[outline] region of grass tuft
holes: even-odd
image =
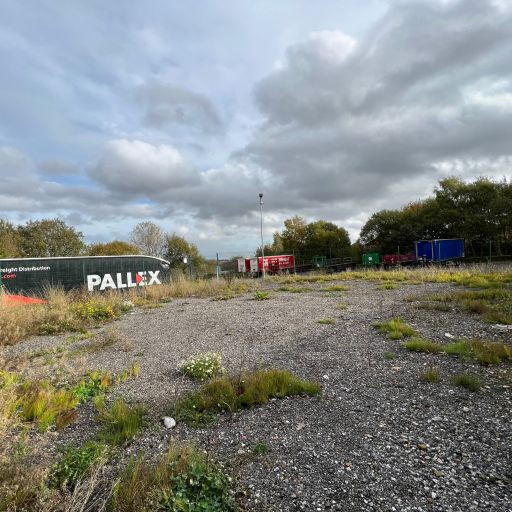
[[[332,286],[325,287],[320,289],[319,291],[324,292],[337,292],[348,291],[351,289],[350,288],[344,285],[330,285]]]
[[[467,389],[472,392],[476,392],[480,389],[481,385],[480,379],[477,376],[467,373],[457,375],[452,378],[452,382],[457,386],[463,387]]]
[[[417,335],[416,331],[402,320],[400,317],[396,317],[387,321],[376,324],[376,326],[382,333],[386,334],[389,339],[396,340]]]
[[[394,352],[389,351],[384,353],[384,358],[387,360],[392,360],[396,359],[396,353]]]
[[[142,418],[145,412],[141,406],[136,406],[130,407],[123,399],[119,398],[108,408],[102,396],[96,401],[96,405],[103,428],[99,434],[99,439],[113,445],[120,445],[134,438],[142,425]]]
[[[416,352],[431,353],[438,353],[443,351],[443,347],[439,344],[422,338],[414,337],[409,340],[403,343],[403,347],[410,351]]]
[[[392,282],[387,282],[378,286],[378,289],[381,290],[392,290],[397,288],[397,284]]]
[[[429,368],[420,374],[420,378],[423,382],[430,383],[437,383],[441,380],[440,371],[433,367],[429,367]]]
[[[335,319],[333,318],[328,317],[318,320],[319,325],[320,324],[331,325],[336,323]]]
[[[217,378],[205,384],[197,391],[189,393],[179,400],[175,406],[175,417],[180,420],[192,425],[198,425],[210,421],[214,415],[225,411],[233,412],[239,409],[267,403],[270,398],[282,398],[288,396],[300,395],[304,394],[312,396],[319,393],[320,387],[317,383],[301,379],[286,371],[275,369],[267,369],[243,374],[237,377],[229,377]]]

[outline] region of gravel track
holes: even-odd
[[[375,322],[399,314],[425,337],[443,343],[450,341],[447,336],[492,339],[511,342],[511,331],[498,331],[477,318],[455,311],[444,312],[421,310],[403,298],[451,289],[451,284],[400,285],[396,290],[378,290],[374,282],[344,282],[351,290],[338,293],[319,292],[322,285],[307,285],[314,290],[301,294],[273,291],[269,301],[255,301],[248,295],[225,301],[202,299],[176,300],[157,309],[135,311],[115,323],[125,341],[83,355],[79,367],[120,372],[137,359],[141,365],[140,377],[112,388],[112,393],[146,405],[149,412],[148,426],[125,451],[125,456],[142,451],[150,457],[162,454],[169,439],[194,441],[223,463],[236,480],[243,509],[255,511],[333,510],[354,511],[512,511],[512,374],[510,365],[486,367],[444,355],[412,354],[400,348],[400,342],[386,340],[373,326]],[[274,400],[267,405],[221,417],[206,428],[194,429],[180,423],[174,430],[166,430],[158,419],[172,411],[172,403],[178,395],[197,386],[175,370],[182,360],[206,351],[219,352],[229,373],[266,366],[289,369],[303,377],[322,382],[321,397]],[[92,409],[85,407],[78,423],[63,430],[55,439],[55,446],[89,437],[95,427]],[[61,344],[66,337],[37,337],[5,350],[10,357]],[[480,375],[485,387],[477,394],[451,385],[449,377],[464,370]],[[419,373],[431,365],[439,369],[443,380],[436,385],[420,382]],[[253,452],[255,443],[264,443],[269,452],[258,455]],[[318,320],[327,317],[335,318],[335,325],[319,325]],[[388,351],[396,352],[396,358],[388,361],[383,355]],[[346,311],[335,308],[341,301],[348,304]],[[112,327],[101,328],[98,335]]]

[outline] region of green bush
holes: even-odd
[[[49,482],[51,486],[60,488],[66,487],[71,491],[73,491],[77,483],[91,470],[93,466],[106,459],[106,455],[108,450],[104,444],[95,442],[89,442],[78,448],[69,446],[64,449],[58,462],[53,465],[50,471]]]
[[[255,291],[254,294],[253,299],[259,301],[266,300],[270,299],[270,293],[265,291]]]
[[[180,371],[191,378],[198,380],[204,380],[212,378],[216,376],[222,372],[221,355],[217,353],[204,353],[186,362],[180,367]]]
[[[73,390],[74,396],[82,403],[90,400],[96,396],[104,392],[112,383],[112,375],[108,372],[100,372],[96,370],[90,373],[87,379],[80,381],[78,385],[77,384]]]
[[[125,470],[120,476],[113,495],[112,508],[115,512],[149,512],[154,510],[173,512],[234,512],[238,509],[230,488],[231,479],[224,474],[220,467],[207,458],[205,454],[188,445],[171,445],[168,452],[158,463],[156,467],[149,466],[140,459],[132,459]]]

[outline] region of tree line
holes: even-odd
[[[359,244],[365,250],[372,250],[384,253],[394,253],[400,247],[401,251],[412,250],[414,241],[425,239],[464,238],[466,247],[466,256],[485,258],[491,249],[494,255],[512,255],[512,183],[505,179],[497,182],[483,177],[471,182],[465,182],[457,178],[442,179],[434,190],[434,195],[422,201],[413,202],[400,209],[382,210],[373,214],[361,230]]]
[[[28,258],[87,255],[91,256],[124,255],[141,254],[163,258],[171,263],[171,267],[184,269],[191,264],[195,270],[202,269],[207,265],[205,258],[201,255],[196,245],[189,243],[186,239],[175,234],[167,234],[158,226],[152,222],[142,222],[136,225],[131,232],[129,242],[117,240],[106,243],[97,243],[86,245],[82,233],[58,218],[33,221],[31,220],[22,225],[15,225],[10,222],[0,219],[0,258]],[[187,264],[183,261],[187,256]]]
[[[373,214],[362,228],[359,240],[351,245],[347,230],[331,222],[323,220],[309,222],[298,216],[285,220],[283,230],[274,233],[272,243],[264,246],[265,255],[294,254],[298,262],[311,260],[315,256],[334,258],[353,256],[358,260],[362,251],[375,251],[383,253],[412,250],[414,241],[423,239],[464,238],[466,242],[466,255],[484,258],[490,249],[494,255],[512,254],[512,183],[506,180],[494,181],[483,177],[469,183],[456,178],[442,179],[434,190],[433,196],[421,201],[412,202],[400,209],[384,209]],[[184,270],[191,264],[196,271],[212,272],[214,265],[203,257],[196,246],[175,233],[169,234],[152,222],[141,222],[134,227],[130,234],[129,241],[116,240],[106,243],[85,244],[83,234],[60,219],[54,218],[27,222],[21,226],[0,219],[0,257],[50,257],[55,256],[144,254],[163,258],[169,261],[172,267]],[[261,256],[261,246],[254,253]],[[186,256],[188,263],[182,262]]]

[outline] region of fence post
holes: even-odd
[[[217,281],[219,280],[220,276],[219,256],[218,252],[217,251],[216,256],[216,277]]]

